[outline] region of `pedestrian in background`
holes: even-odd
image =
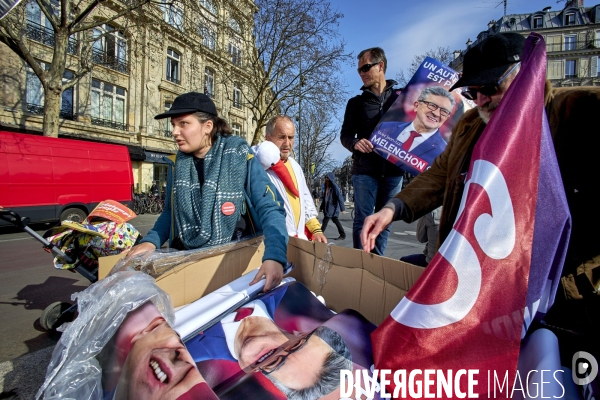
[[[331,172],[326,175],[323,194],[320,209],[324,215],[322,226],[322,230],[324,233],[330,219],[332,220],[338,229],[339,235],[335,240],[344,240],[346,237],[345,231],[338,218],[340,211],[345,212],[344,200],[340,188],[336,183],[334,174]]]
[[[400,260],[415,265],[426,267],[431,261],[437,251],[437,246],[438,228],[442,207],[440,207],[435,210],[425,215],[418,220],[416,233],[416,237],[418,241],[425,244],[425,248],[421,254],[414,254],[400,258]]]

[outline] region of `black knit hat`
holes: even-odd
[[[506,33],[500,33],[490,36],[467,51],[464,57],[463,68],[463,72],[461,78],[451,87],[450,91],[460,87],[482,85],[497,82],[507,70],[510,65],[521,61],[525,40],[523,36],[517,33],[508,32]]]
[[[217,116],[217,112],[215,104],[207,95],[196,92],[189,92],[176,97],[171,107],[167,112],[158,115],[154,117],[157,120],[187,114],[198,112],[202,112],[216,116]]]

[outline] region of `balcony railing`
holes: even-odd
[[[121,123],[110,120],[103,119],[91,117],[91,123],[94,125],[106,127],[125,131],[129,130],[129,128],[128,124]]]
[[[128,62],[124,59],[114,56],[116,55],[109,54],[104,51],[93,49],[92,56],[92,61],[95,63],[106,67],[122,73],[129,73],[129,67]]]
[[[39,115],[44,115],[44,109],[45,109],[43,105],[41,105],[30,103],[25,103],[25,107],[28,113]],[[76,115],[72,110],[66,109],[62,109],[59,114],[60,118],[70,120],[74,120],[76,116]]]
[[[600,48],[600,40],[590,41],[581,41],[553,43],[546,43],[546,52],[553,52],[570,51]]]
[[[172,136],[172,130],[170,129],[164,129],[163,132],[164,137],[166,137],[171,138]]]
[[[55,39],[53,30],[47,28],[43,26],[30,22],[28,22],[27,25],[26,34],[28,38],[52,47],[55,45]],[[67,53],[74,55],[77,53],[78,44],[77,40],[73,38],[69,38],[67,46]]]

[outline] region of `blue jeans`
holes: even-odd
[[[352,175],[352,181],[354,188],[354,198],[355,216],[353,224],[353,246],[357,249],[362,249],[360,237],[365,218],[380,210],[385,204],[401,190],[403,178],[402,176],[396,177],[377,178],[367,175]],[[379,255],[383,255],[385,250],[390,232],[388,227],[377,237],[374,249],[373,248],[372,252]]]

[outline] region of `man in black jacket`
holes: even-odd
[[[364,50],[358,54],[358,72],[363,82],[362,94],[348,100],[341,132],[341,143],[353,154],[352,181],[354,189],[354,196],[355,216],[353,226],[353,248],[362,249],[360,235],[365,217],[378,211],[393,197],[401,190],[403,171],[377,154],[373,152],[373,145],[368,139],[383,115],[398,96],[398,92],[392,88],[397,82],[385,79],[385,73],[387,66],[387,60],[384,51],[380,48],[376,47]],[[378,237],[373,252],[380,255],[384,255],[390,228],[386,228]]]

